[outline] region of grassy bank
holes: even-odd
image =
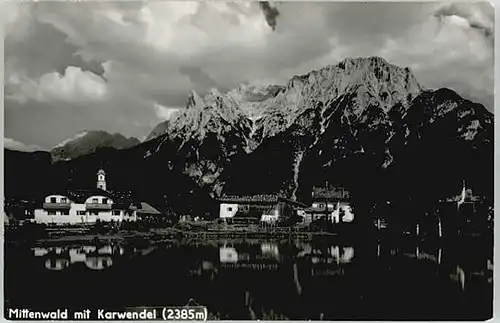
[[[103,242],[146,241],[168,241],[197,240],[201,241],[225,239],[241,239],[245,240],[254,239],[279,239],[308,240],[320,236],[337,236],[339,232],[313,231],[307,226],[297,225],[293,227],[269,227],[258,225],[247,225],[243,226],[233,225],[223,225],[213,222],[185,222],[166,227],[148,228],[142,228],[107,226],[88,226],[50,227],[34,225],[19,227],[6,228],[5,241],[9,243],[32,243],[39,245],[50,243],[81,243],[98,241]]]

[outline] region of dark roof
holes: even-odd
[[[321,207],[310,207],[303,210],[307,213],[318,213],[331,212],[335,210],[335,208],[333,207],[327,207],[329,208]]]
[[[279,197],[276,195],[259,195],[241,196],[231,195],[227,195],[220,198],[219,199],[220,202],[224,202],[245,203],[276,203],[279,201]]]
[[[323,188],[325,187],[314,187],[312,192],[312,196],[313,200],[323,199],[332,200],[345,200],[350,199],[350,192],[346,189],[343,187]]]
[[[132,203],[137,204],[138,208],[140,206],[140,202],[136,199],[131,191],[123,190],[124,191],[114,190],[107,190],[107,194],[108,192],[115,203]]]
[[[289,199],[283,197],[278,195],[272,195],[260,194],[258,195],[241,196],[229,195],[223,196],[217,200],[220,202],[235,203],[244,203],[267,204],[274,204],[279,202],[283,202],[299,206],[305,206],[305,204]]]
[[[149,204],[145,202],[140,202],[140,207],[137,211],[138,214],[141,215],[161,215],[162,213],[155,208]]]
[[[81,202],[81,203],[85,202],[85,200],[91,196],[95,195],[104,196],[113,199],[113,197],[111,193],[107,191],[105,191],[101,189],[95,188],[97,189],[83,189],[66,191],[66,194],[60,194],[66,196],[70,199],[75,202]]]
[[[128,191],[112,191],[104,190],[97,188],[92,189],[83,189],[60,191],[56,191],[46,195],[60,195],[65,196],[72,201],[78,203],[84,203],[88,197],[95,196],[95,195],[107,197],[114,201],[114,208],[128,208],[131,204],[135,205],[140,206],[139,202],[133,198],[132,192]]]

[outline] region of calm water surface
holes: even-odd
[[[331,240],[318,242],[240,241],[221,241],[210,243],[151,243],[18,247],[5,246],[5,306],[45,309],[54,308],[110,308],[118,309],[128,306],[149,306],[186,305],[191,298],[198,304],[207,306],[213,319],[357,319],[486,319],[492,316],[492,244],[473,240],[445,244],[385,243],[375,242],[354,244]]]

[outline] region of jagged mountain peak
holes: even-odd
[[[292,77],[288,83],[287,88],[303,87],[309,85],[318,86],[324,89],[339,95],[346,92],[356,90],[361,87],[369,90],[375,94],[382,94],[383,89],[390,88],[419,93],[423,88],[416,79],[409,67],[402,67],[389,63],[382,57],[369,57],[347,58],[334,65],[328,65],[305,74]]]
[[[89,131],[88,130],[84,130],[79,132],[72,137],[66,139],[61,142],[53,147],[53,149],[57,148],[62,147],[67,144],[78,139],[83,137],[88,134]]]
[[[379,106],[385,113],[396,104],[401,104],[404,111],[410,103],[423,89],[417,81],[409,68],[396,66],[379,57],[359,57],[357,58],[347,58],[334,65],[329,65],[302,75],[292,77],[285,86],[265,84],[241,84],[234,89],[223,93],[216,89],[210,89],[203,98],[193,90],[189,96],[187,106],[174,120],[170,120],[168,125],[160,124],[149,136],[148,141],[166,132],[171,137],[201,135],[216,129],[220,133],[220,128],[229,126],[238,129],[246,129],[242,135],[247,143],[245,150],[252,150],[264,140],[286,130],[298,116],[308,109],[315,108],[320,105],[324,108],[340,97],[349,95],[351,103],[344,115],[351,119],[358,119],[368,106]],[[223,119],[224,125],[216,125]],[[210,129],[206,129],[206,125],[210,125]]]
[[[194,90],[192,90],[188,97],[188,99],[186,105],[186,109],[200,109],[204,107],[204,102],[203,100],[198,93]]]

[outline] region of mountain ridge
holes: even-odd
[[[136,138],[132,137],[128,138],[118,133],[112,134],[102,130],[84,130],[54,146],[50,151],[52,157],[54,161],[63,160],[69,160],[84,155],[95,152],[98,148],[104,148],[127,149],[139,144],[141,142]]]
[[[403,68],[388,63],[385,59],[378,57],[369,58],[348,58],[343,60],[336,65],[328,65],[305,74],[293,76],[285,85],[268,85],[263,87],[267,91],[260,100],[255,101],[242,99],[248,96],[248,88],[254,88],[241,85],[237,88],[229,91],[224,95],[216,90],[212,90],[202,99],[194,90],[189,97],[186,110],[191,110],[197,107],[199,110],[207,106],[214,106],[224,109],[228,117],[246,117],[245,123],[251,124],[252,134],[257,134],[257,138],[248,138],[250,142],[255,139],[249,150],[255,148],[263,137],[270,137],[281,130],[284,122],[288,127],[293,120],[302,111],[301,106],[308,104],[301,102],[302,97],[315,97],[324,104],[354,87],[366,87],[361,94],[383,90],[378,88],[374,89],[378,84],[380,79],[394,77],[398,78],[399,83],[405,83],[409,93],[414,96],[422,90],[421,86],[407,67]],[[167,134],[174,124],[184,122],[186,118],[181,113],[175,118],[158,125],[156,130],[163,129]],[[392,105],[386,99],[392,99],[392,95],[386,91],[382,95],[387,106]],[[160,135],[162,131],[153,131],[145,140],[150,140]],[[394,100],[407,100],[399,97]],[[312,87],[320,90],[315,92]],[[362,96],[358,100],[363,101]]]

